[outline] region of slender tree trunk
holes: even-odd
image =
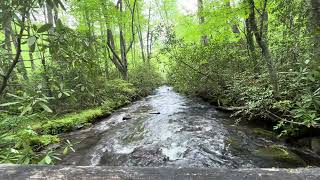
[[[105,76],[108,80],[109,78],[109,70],[108,59],[107,42],[107,38],[105,34],[105,29],[106,29],[104,24],[102,20],[100,20],[100,30],[103,46],[104,44],[102,51],[103,51],[104,61],[103,60],[104,64],[104,68]]]
[[[120,39],[120,44],[121,58],[123,67],[122,76],[124,80],[128,80],[128,69],[127,52],[126,45],[125,36],[123,28],[123,25],[120,21],[119,27],[120,35],[119,33]],[[123,16],[123,0],[119,0],[119,7],[121,16]]]
[[[59,13],[57,8],[54,8],[54,22],[56,25],[59,18]]]
[[[238,34],[240,33],[240,31],[237,24],[233,24],[231,27],[233,33]],[[226,6],[231,9],[232,8],[231,4],[231,0],[229,0],[226,2]]]
[[[150,58],[149,60],[150,53],[149,49],[151,41],[150,43],[150,41],[151,31],[150,33],[150,28],[151,14],[151,7],[149,7],[148,15],[148,19],[147,34],[147,60],[149,65],[149,62]]]
[[[258,61],[258,56],[257,58],[256,50],[254,42],[254,34],[251,28],[250,27],[249,19],[246,19],[245,24],[246,22],[246,36],[249,52],[250,53],[249,55],[254,66],[254,71],[255,73],[259,73],[260,69]]]
[[[25,21],[27,12],[25,12],[22,14],[21,23],[23,25],[21,25],[19,33],[17,36],[16,43],[17,43],[17,47],[15,56],[7,71],[2,77],[2,82],[0,88],[0,97],[2,96],[8,84],[10,77],[16,66],[19,61],[19,60],[21,53],[21,39],[23,35],[23,33],[25,29]]]
[[[140,45],[141,53],[143,62],[145,63],[146,61],[144,49],[144,44],[142,32],[141,27],[139,24],[138,26],[137,30],[138,28],[138,33]]]
[[[13,40],[11,40],[11,16],[10,12],[7,12],[6,9],[3,9],[4,15],[5,15],[3,23],[3,28],[5,37],[4,41],[4,45],[7,55],[6,57],[8,57],[4,62],[6,69],[14,60],[14,56],[12,48],[12,44]],[[11,77],[14,79],[18,78],[17,77],[16,73],[14,71],[11,73]],[[5,7],[4,7],[2,8],[7,8]],[[5,71],[5,69],[2,70]]]
[[[5,20],[3,24],[4,33],[5,37],[5,48],[7,52],[9,59],[10,62],[12,62],[14,58],[13,55],[12,47],[11,32],[11,19],[9,18]]]
[[[138,7],[137,9],[138,17],[138,21],[137,30],[139,41],[141,52],[142,59],[145,64],[146,61],[144,48],[144,44],[142,30],[140,22],[139,9]]]
[[[320,60],[320,0],[311,0],[311,23],[312,33],[314,37],[314,60],[315,62],[319,62]]]
[[[263,58],[265,61],[266,62],[270,78],[270,82],[271,82],[273,88],[273,92],[275,97],[278,97],[279,93],[278,81],[277,72],[274,66],[273,61],[269,47],[268,43],[266,39],[263,34],[263,30],[260,30],[259,32],[258,28],[255,15],[255,5],[254,0],[248,0],[249,8],[250,12],[249,16],[249,20],[250,26],[254,33],[256,40],[258,44],[261,49]],[[267,2],[267,0],[265,0],[265,5]]]
[[[203,10],[203,0],[198,0],[198,10],[199,22],[200,26],[204,24],[205,23],[205,19],[203,15],[202,16]],[[208,36],[204,34],[203,36],[202,34],[201,40],[201,44],[206,45],[208,45],[209,41]]]
[[[52,6],[48,3],[46,3],[47,17],[47,19],[48,23],[54,25],[54,18],[53,11],[53,7],[50,7]]]
[[[17,66],[18,72],[21,73],[24,79],[25,80],[29,80],[28,75],[24,61],[22,55],[20,55],[19,62]],[[15,27],[15,31],[13,31],[11,24],[10,26],[10,31],[13,42],[15,49],[19,48],[18,47],[16,35],[17,32]]]
[[[149,45],[148,49],[149,47],[148,60],[150,64],[151,55],[152,57],[152,52],[153,38],[153,32],[150,33],[150,40]]]
[[[107,32],[108,42],[108,46],[111,51],[111,54],[114,56],[110,57],[110,58],[113,63],[119,71],[121,75],[123,78],[124,80],[126,76],[124,75],[126,74],[125,70],[121,57],[118,56],[116,51],[115,44],[113,36],[111,29],[108,29]]]
[[[29,48],[29,54],[28,52],[29,56],[29,60],[31,65],[31,69],[34,70],[35,70],[35,66],[33,53]],[[31,30],[30,25],[27,30],[28,31],[28,35],[30,38],[31,34]],[[30,20],[30,18],[28,22],[30,24],[31,23]]]

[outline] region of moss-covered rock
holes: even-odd
[[[36,136],[32,138],[31,139],[31,145],[42,146],[47,146],[51,144],[55,144],[60,142],[60,138],[59,140],[58,136],[54,135],[43,135],[39,136]]]
[[[110,115],[111,113],[108,111],[104,111],[100,108],[94,108],[96,109],[91,109],[83,111],[79,113],[73,113],[57,119],[49,121],[42,125],[40,130],[37,131],[39,131],[43,134],[50,134],[54,135],[82,128],[83,127],[88,127],[95,119]]]
[[[277,145],[273,145],[268,147],[260,149],[259,149],[253,152],[253,155],[264,158],[268,159],[272,159],[278,161],[285,162],[296,165],[301,166],[306,166],[306,164],[303,159],[302,159],[296,154],[289,150],[284,147]]]

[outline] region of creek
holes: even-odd
[[[94,166],[111,166],[170,167],[199,167],[222,168],[267,168],[274,167],[291,168],[307,166],[319,166],[319,157],[306,148],[296,148],[287,144],[271,132],[245,125],[235,125],[235,120],[229,117],[229,115],[218,111],[211,105],[198,98],[187,97],[176,92],[170,87],[164,86],[157,89],[153,94],[126,107],[120,109],[107,118],[100,121],[89,128],[62,135],[62,138],[67,139],[74,143],[76,152],[71,152],[62,159],[58,164],[63,165]]]

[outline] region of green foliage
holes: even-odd
[[[22,116],[26,114],[30,114],[38,109],[40,109],[49,113],[50,113],[54,112],[48,107],[49,100],[52,99],[43,95],[41,91],[37,91],[37,93],[35,96],[31,96],[29,95],[25,92],[20,96],[8,93],[7,95],[12,98],[12,100],[14,101],[1,104],[0,103],[0,107],[8,107],[13,109],[17,108],[20,112],[20,116]]]
[[[163,79],[158,71],[155,66],[150,65],[150,66],[139,65],[135,67],[130,71],[131,76],[130,81],[135,87],[139,87],[140,88],[136,90],[138,90],[140,95],[147,95],[151,93],[155,88],[161,86],[159,85],[163,84]]]
[[[41,129],[37,129],[37,131],[41,132],[41,134],[59,134],[65,132],[69,132],[86,126],[90,126],[92,121],[100,117],[102,117],[110,114],[110,112],[104,112],[99,108],[95,108],[97,109],[93,109],[84,111],[77,113],[70,114],[64,117],[49,121],[46,123],[42,125]]]

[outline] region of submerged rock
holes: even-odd
[[[284,147],[277,145],[273,145],[268,147],[260,149],[259,149],[253,152],[253,155],[264,158],[268,159],[272,159],[277,161],[284,162],[292,164],[299,166],[306,166],[306,164],[304,160],[302,159],[296,154],[289,150]]]
[[[128,116],[125,116],[121,119],[125,121],[126,120],[131,120],[133,117],[130,115],[126,115]]]

